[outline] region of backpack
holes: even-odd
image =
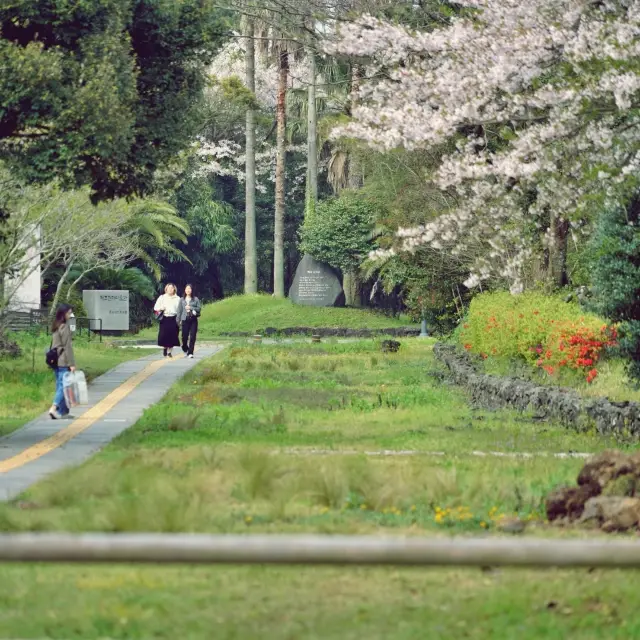
[[[50,348],[45,354],[45,361],[48,367],[52,368],[54,370],[58,368],[59,353],[57,348],[53,348],[52,342]],[[64,348],[61,348],[60,352],[64,351]]]

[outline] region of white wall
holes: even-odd
[[[36,240],[30,248],[27,255],[28,261],[22,270],[22,275],[18,276],[13,281],[9,279],[5,283],[5,290],[7,293],[12,292],[16,284],[16,280],[19,286],[15,294],[10,297],[9,304],[9,309],[17,311],[27,311],[33,308],[40,308],[41,304],[41,281],[40,258],[40,229],[35,230]],[[31,271],[30,275],[24,276]]]

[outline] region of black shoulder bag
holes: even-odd
[[[58,365],[59,355],[60,355],[57,348],[53,348],[53,344],[51,343],[50,349],[46,352],[45,357],[45,361],[48,367],[52,369],[58,369]],[[60,348],[60,354],[64,349],[65,348]]]

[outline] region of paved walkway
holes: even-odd
[[[155,354],[136,360],[123,363],[95,380],[89,387],[90,406],[75,408],[72,412],[76,419],[52,421],[46,413],[14,432],[0,439],[0,501],[11,499],[42,478],[64,467],[81,463],[137,421],[145,410],[162,399],[173,384],[201,360],[220,351],[223,347],[218,345],[199,348],[196,359],[183,358],[182,354],[172,359],[164,359],[161,355]]]

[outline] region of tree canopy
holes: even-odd
[[[403,249],[425,245],[458,254],[468,250],[469,242],[483,244],[475,256],[467,283],[471,287],[486,279],[499,277],[509,282],[514,292],[523,290],[523,268],[541,234],[549,231],[544,243],[551,254],[565,243],[570,223],[578,226],[612,203],[626,201],[638,187],[639,146],[638,141],[640,9],[637,2],[592,2],[588,0],[459,0],[466,12],[449,24],[430,31],[416,31],[367,16],[352,24],[341,24],[339,40],[328,43],[327,52],[358,57],[369,62],[368,80],[363,83],[353,121],[339,133],[355,137],[381,149],[428,149],[439,156],[439,166],[425,179],[436,185],[449,200],[448,210],[431,222],[401,231]]]
[[[301,232],[301,250],[316,258],[344,271],[351,271],[357,269],[370,251],[374,249],[373,232],[377,216],[376,205],[353,193],[345,192],[340,197],[321,201],[314,212],[306,217]]]
[[[72,3],[61,0],[25,0],[6,4],[0,13],[0,154],[28,179],[44,182],[56,177],[71,185],[91,184],[96,199],[149,192],[155,170],[190,143],[195,132],[207,68],[223,40],[224,14],[212,0],[84,0]]]

